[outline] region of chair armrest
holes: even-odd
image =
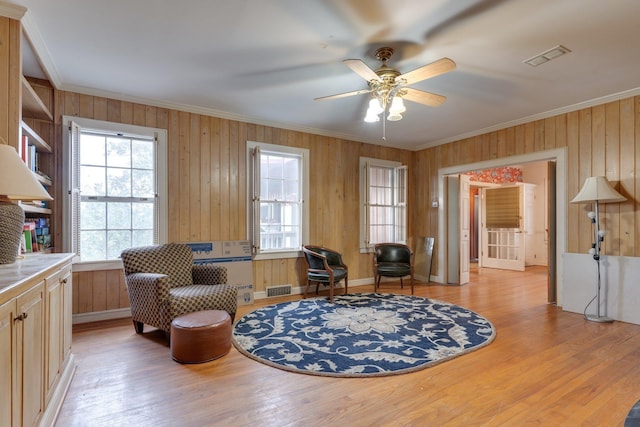
[[[125,277],[127,288],[130,296],[130,300],[138,300],[138,298],[147,298],[155,300],[163,300],[168,298],[171,284],[170,278],[168,275],[152,273],[133,273]]]
[[[217,285],[218,284],[227,284],[228,281],[227,276],[227,271],[226,267],[214,265],[197,264],[192,267],[192,276],[194,284]]]

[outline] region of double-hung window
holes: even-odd
[[[308,193],[308,150],[299,148],[260,143],[248,141],[247,146],[249,181],[249,195],[248,212],[250,236],[254,253],[258,259],[297,256],[307,238],[308,222],[308,205],[306,197]]]
[[[361,252],[369,251],[376,243],[390,242],[401,243],[407,243],[407,167],[398,162],[367,158],[361,157],[360,162],[360,216],[361,220],[360,243]]]
[[[65,222],[64,239],[65,250],[74,252],[80,256],[80,261],[105,261],[118,259],[122,250],[131,247],[156,244],[166,241],[166,166],[166,132],[162,130],[73,118],[65,121],[68,125],[68,145],[65,152],[69,161],[67,188],[68,197],[64,207]]]

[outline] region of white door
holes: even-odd
[[[459,284],[467,284],[470,280],[469,266],[470,268],[470,217],[471,213],[470,208],[470,177],[467,175],[460,175],[459,198],[460,209],[459,210],[459,225],[460,229],[459,232],[460,240],[459,263],[460,270],[459,275]]]
[[[521,271],[525,271],[525,248],[523,232],[524,192],[521,185],[496,188],[481,188],[482,206],[482,217],[481,230],[482,236],[481,265],[485,267]]]
[[[458,284],[464,284],[469,282],[470,238],[470,192],[469,177],[465,175],[447,176],[447,215],[448,219],[447,242],[447,283]]]

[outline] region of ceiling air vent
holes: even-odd
[[[542,64],[552,60],[572,51],[561,45],[559,45],[533,57],[523,61],[525,63],[535,67]]]

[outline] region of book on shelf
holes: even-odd
[[[23,226],[23,233],[25,241],[25,252],[29,253],[37,251],[37,246],[33,245],[35,239],[37,245],[37,238],[35,234],[35,222],[25,222]]]
[[[37,168],[38,156],[36,148],[34,145],[28,145],[29,151],[29,161],[28,165],[31,170],[35,172]]]
[[[24,227],[25,249],[30,252],[41,251],[45,250],[51,247],[50,223],[49,218],[41,217],[28,217],[25,222]],[[31,250],[28,250],[27,240],[30,238],[31,244]]]

